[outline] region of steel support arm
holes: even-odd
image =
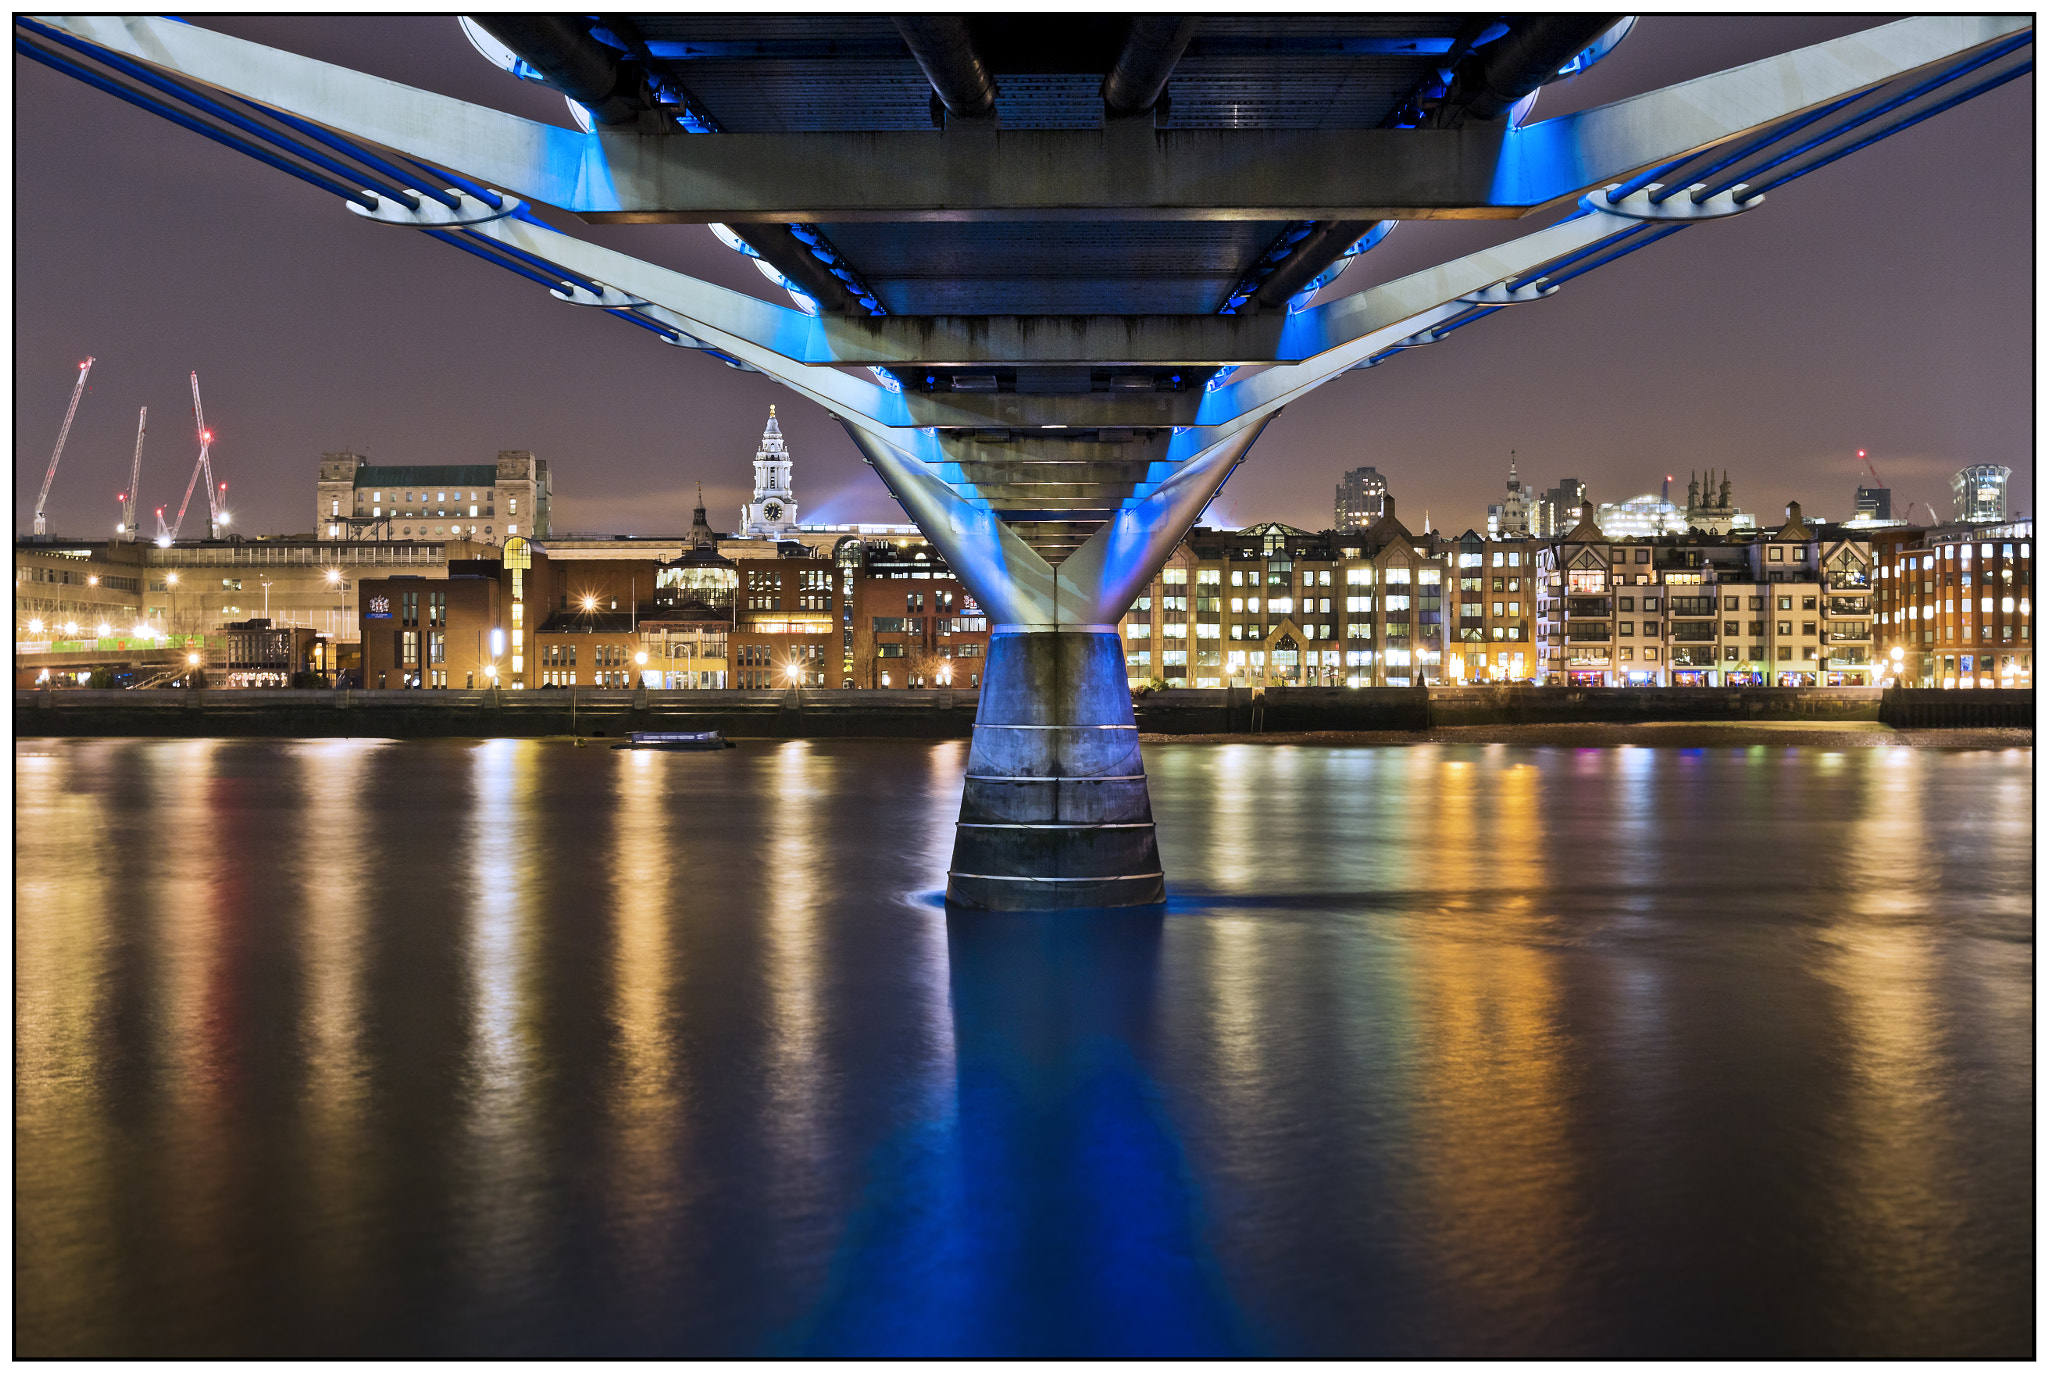
[[[1094,130],[668,135],[603,129],[583,135],[164,19],[58,16],[42,20],[92,42],[596,221],[634,222],[1018,219],[1239,219],[1509,218],[1906,74],[2031,26],[2028,18],[1943,16],[1905,20],[1567,117],[1508,131],[1498,123],[1434,130],[1153,130],[1125,120]]]
[[[1181,464],[1175,474],[1144,499],[1117,512],[1059,565],[1058,576],[1060,611],[1079,623],[1111,623],[1121,617],[1171,554],[1277,411],[1270,412]]]
[[[1047,625],[1060,622],[1054,569],[994,512],[971,503],[946,485],[928,466],[885,435],[841,419],[847,433],[908,514],[941,551],[951,569],[996,623]]]

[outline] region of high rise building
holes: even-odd
[[[1585,484],[1578,479],[1566,477],[1536,500],[1532,511],[1531,534],[1537,537],[1562,537],[1578,524],[1579,508],[1585,500]]]
[[[1335,489],[1335,529],[1361,529],[1373,527],[1386,513],[1388,487],[1385,478],[1371,465],[1348,471]]]
[[[1986,464],[1967,467],[1956,472],[1951,480],[1955,519],[1960,522],[2006,522],[2009,518],[2009,486],[2012,469],[2008,466]]]
[[[1487,509],[1487,538],[1523,538],[1531,533],[1531,495],[1519,481],[1517,467],[1512,453],[1505,497],[1502,501],[1490,504]]]
[[[776,416],[775,406],[771,405],[768,419],[754,459],[755,481],[752,501],[742,507],[740,532],[743,536],[773,538],[793,537],[798,531],[796,506],[791,479],[792,462]]]
[[[1856,490],[1853,523],[1889,522],[1892,518],[1892,494],[1890,488],[1867,486],[1859,484]]]

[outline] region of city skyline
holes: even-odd
[[[352,449],[385,464],[482,461],[501,449],[532,449],[557,472],[557,529],[649,534],[686,529],[699,480],[711,509],[738,515],[767,406],[779,403],[806,523],[903,519],[832,419],[768,380],[660,347],[604,317],[576,312],[432,244],[340,215],[323,195],[18,58],[17,178],[45,195],[17,232],[16,421],[17,532],[25,532],[78,360],[98,359],[48,504],[53,533],[103,537],[117,519],[140,404],[152,411],[139,508],[176,510],[196,455],[185,374],[199,370],[237,530],[303,533],[303,478],[323,451]],[[1654,248],[1573,283],[1557,297],[1308,396],[1279,418],[1208,513],[1213,525],[1273,520],[1320,529],[1341,472],[1368,463],[1386,474],[1405,523],[1481,528],[1515,449],[1525,485],[1578,476],[1597,502],[1619,501],[1703,466],[1731,469],[1745,508],[1769,515],[1793,499],[1837,519],[1849,514],[1866,448],[1896,495],[1945,517],[1949,474],[1977,462],[2014,466],[2013,510],[2031,513],[2031,342],[2030,254],[2030,76],[1775,194],[1761,211]],[[561,100],[504,76],[471,53],[452,20],[234,20],[222,30],[562,124]],[[1680,20],[1648,17],[1604,66],[1538,100],[1539,119],[1868,26],[1877,20]],[[1339,295],[1533,228],[1539,221],[1408,223],[1344,277]],[[721,284],[769,297],[773,289],[698,225],[576,229]],[[105,186],[124,187],[123,213],[108,214]]]

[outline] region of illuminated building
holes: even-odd
[[[919,540],[865,542],[850,539],[843,542],[839,556],[843,581],[851,579],[854,597],[849,625],[849,681],[862,687],[949,686],[979,688],[988,650],[990,622],[984,610],[954,575],[937,549]]]
[[[1458,610],[1453,548],[1441,539],[1412,533],[1396,518],[1390,497],[1381,518],[1368,529],[1342,529],[1313,533],[1273,522],[1230,532],[1196,527],[1121,620],[1128,679],[1134,687],[1317,686],[1411,686],[1446,678],[1446,617]],[[1522,550],[1501,553],[1516,560],[1519,578]]]
[[[1339,529],[1364,529],[1372,527],[1384,516],[1389,506],[1387,481],[1373,466],[1364,466],[1345,473],[1336,488],[1334,507],[1334,526]]]
[[[1907,686],[1966,688],[2031,686],[2032,521],[1993,525],[1960,525],[1884,530],[1873,537],[1878,566],[1875,588],[1877,614],[1876,655],[1884,676]]]
[[[774,408],[771,404],[768,418],[754,460],[754,487],[752,500],[741,508],[741,532],[745,537],[781,539],[797,531],[797,504],[793,492],[791,471],[792,463]]]
[[[1955,521],[2003,523],[2010,519],[2009,490],[2012,469],[2006,466],[1986,464],[1966,467],[1956,472],[1951,479]]]
[[[544,539],[550,536],[552,479],[548,463],[525,449],[498,452],[495,463],[384,466],[371,464],[364,455],[346,452],[322,454],[317,483],[314,538],[321,541],[464,540],[497,545],[513,535]]]
[[[1531,495],[1519,482],[1516,464],[1511,458],[1506,494],[1503,500],[1489,505],[1487,509],[1487,538],[1524,538],[1531,533]]]
[[[1563,539],[1538,550],[1538,626],[1542,641],[1543,681],[1565,686],[1688,685],[1862,686],[1875,684],[1871,545],[1838,526],[1806,523],[1794,502],[1780,528],[1750,536],[1685,535],[1616,539],[1601,530],[1588,503],[1577,526]]]

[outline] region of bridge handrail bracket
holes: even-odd
[[[458,205],[453,209],[430,198],[422,197],[416,206],[368,191],[363,192],[376,204],[376,209],[367,209],[353,200],[344,202],[352,213],[372,222],[419,229],[444,229],[474,226],[515,215],[523,208],[523,201],[499,192],[501,204],[494,208],[484,201],[453,188],[447,188],[447,193],[456,199]]]
[[[1609,199],[1622,183],[1614,183],[1606,188],[1588,193],[1579,200],[1580,207],[1596,213],[1639,222],[1694,222],[1731,217],[1751,210],[1763,204],[1767,196],[1760,193],[1743,200],[1738,198],[1749,189],[1746,183],[1738,183],[1700,202],[1691,197],[1706,188],[1704,182],[1690,187],[1658,202],[1651,198],[1664,188],[1661,183],[1648,183],[1616,202]]]
[[[559,287],[551,289],[550,294],[555,298],[574,305],[604,309],[641,309],[653,303],[646,299],[632,295],[600,282],[598,291],[592,291],[566,280]]]
[[[1510,288],[1504,281],[1461,295],[1456,299],[1467,304],[1481,306],[1501,306],[1532,302],[1548,298],[1560,290],[1562,286],[1532,283],[1518,288]]]

